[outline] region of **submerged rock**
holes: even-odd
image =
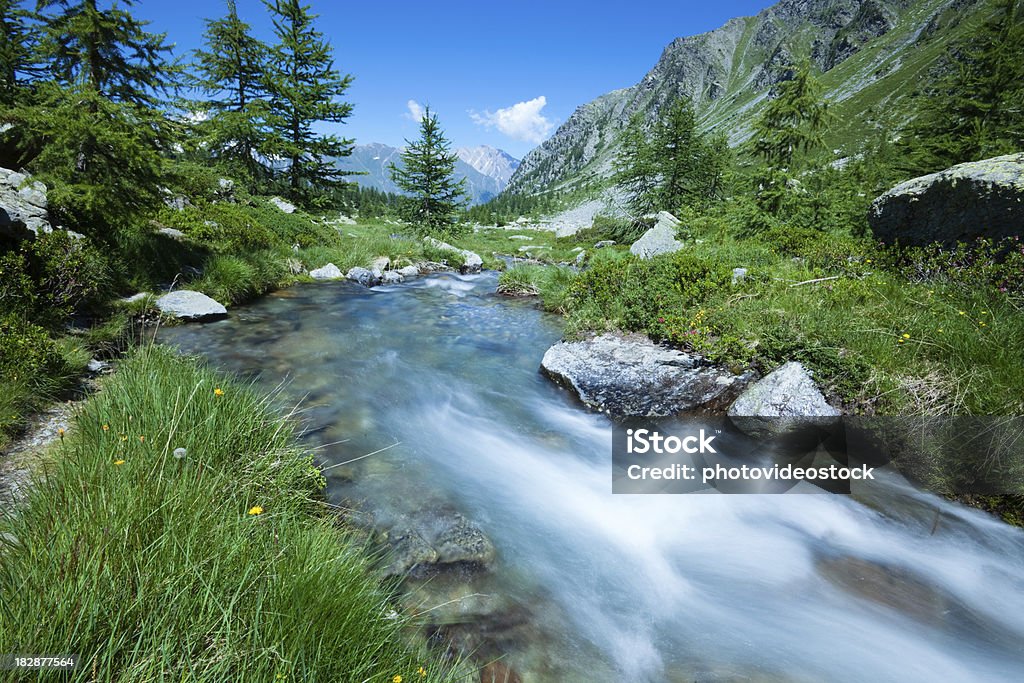
[[[338,267],[332,263],[325,264],[325,266],[309,271],[309,276],[314,279],[319,280],[333,280],[342,279],[344,276]]]
[[[680,223],[672,214],[666,211],[660,211],[657,216],[657,223],[639,239],[631,245],[630,252],[643,259],[648,259],[663,254],[672,253],[683,248],[684,244],[676,239],[676,231]]]
[[[731,420],[741,431],[754,436],[763,436],[781,433],[795,429],[818,424],[823,425],[830,424],[842,413],[828,404],[807,370],[798,362],[787,362],[745,390],[728,409],[727,413]]]
[[[560,342],[547,350],[540,366],[549,377],[573,390],[586,405],[616,416],[665,416],[694,411],[711,411],[721,409],[731,401],[749,379],[747,375],[735,376],[726,370],[710,366],[700,356],[666,348],[639,336],[627,337],[605,334],[586,341],[574,342]]]
[[[940,172],[912,179],[898,185],[876,199],[871,205],[869,223],[876,238],[888,243],[897,241],[901,244],[922,246],[936,241],[951,246],[960,241],[971,241],[982,236],[996,240],[1024,234],[1024,152],[954,166]]]
[[[489,567],[495,558],[495,549],[493,544],[480,528],[458,512],[448,508],[437,510],[424,510],[398,524],[389,531],[387,536],[391,551],[391,563],[385,572],[390,576],[431,573],[447,566],[456,566],[483,569]]]
[[[227,315],[227,309],[220,303],[200,292],[188,290],[178,290],[156,298],[155,304],[161,313],[173,316],[179,319],[189,321],[204,321],[223,317]]]

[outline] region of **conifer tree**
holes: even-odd
[[[440,127],[437,116],[426,107],[420,123],[420,138],[414,142],[406,140],[407,146],[401,154],[402,167],[389,163],[390,178],[403,190],[411,195],[407,203],[406,218],[421,234],[450,233],[457,232],[455,220],[458,210],[465,205],[465,179],[455,180],[454,170],[458,156],[450,148],[450,144]]]
[[[310,5],[302,5],[299,0],[263,0],[272,13],[275,33],[279,43],[272,48],[265,84],[269,93],[272,113],[269,119],[271,132],[270,149],[285,162],[283,192],[295,201],[307,203],[326,196],[330,189],[339,185],[345,173],[337,169],[336,158],[351,155],[353,140],[315,133],[312,125],[318,122],[343,123],[351,114],[352,104],[338,100],[348,88],[352,79],[350,75],[342,75],[335,68],[329,43],[313,24],[316,15],[310,13]]]
[[[162,173],[161,150],[168,148],[170,132],[167,121],[157,108],[159,95],[174,86],[176,71],[164,58],[171,48],[164,43],[164,35],[145,32],[146,22],[139,21],[128,11],[133,2],[122,0],[103,7],[95,0],[43,0],[39,9],[53,12],[41,17],[43,28],[39,52],[49,62],[51,79],[39,85],[39,102],[21,107],[15,115],[28,131],[22,146],[38,151],[29,166],[50,186],[51,214],[101,238],[110,238],[109,228],[124,225],[159,202]]]
[[[17,0],[0,0],[0,106],[10,107],[15,104],[22,89],[22,81],[26,76],[39,75],[35,54],[35,38],[33,28],[30,24],[31,13],[21,7]]]
[[[267,92],[264,77],[268,47],[252,35],[250,26],[239,18],[234,0],[227,0],[227,14],[222,18],[206,20],[206,27],[203,37],[203,47],[194,52],[194,85],[208,97],[196,105],[206,117],[197,126],[201,145],[213,160],[226,166],[227,171],[247,181],[253,191],[271,176],[270,168],[260,160],[266,153]]]
[[[723,137],[709,138],[697,130],[697,120],[690,101],[683,97],[674,102],[656,124],[649,138],[645,133],[640,115],[635,115],[624,132],[616,162],[615,182],[627,192],[631,209],[637,217],[660,209],[675,210],[681,207],[698,207],[720,198],[724,171],[728,158],[728,148]]]
[[[773,215],[778,215],[790,194],[790,186],[797,173],[802,158],[823,147],[823,136],[827,126],[829,115],[827,103],[821,98],[821,86],[812,74],[810,62],[805,60],[793,68],[793,78],[780,83],[778,95],[765,106],[755,125],[753,151],[767,163],[758,175],[757,203],[762,209]]]
[[[927,174],[959,163],[983,159],[1024,149],[1024,11],[1019,0],[1000,0],[995,14],[973,38],[959,48],[962,55],[951,71],[920,104],[918,115],[905,132],[900,144],[904,162],[898,166],[908,176]]]

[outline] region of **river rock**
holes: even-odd
[[[683,248],[684,244],[676,239],[676,231],[681,222],[667,211],[662,211],[657,214],[657,223],[639,239],[631,245],[630,252],[643,259],[648,259],[663,254],[672,253]]]
[[[421,273],[418,267],[414,265],[404,266],[396,271],[405,278],[409,278],[418,276]]]
[[[383,284],[387,285],[394,284],[398,284],[404,282],[405,277],[395,270],[390,270],[382,273],[381,279]]]
[[[482,268],[482,258],[477,254],[468,250],[461,249],[431,237],[427,237],[423,240],[432,246],[436,248],[454,252],[458,254],[462,257],[463,262],[459,269],[460,273],[478,273]]]
[[[346,278],[367,287],[371,287],[381,284],[381,279],[380,274],[365,268],[359,267],[352,267],[346,275]]]
[[[435,572],[447,566],[454,566],[484,569],[494,562],[496,552],[493,544],[478,526],[453,509],[443,507],[439,509],[428,509],[418,512],[392,528],[387,534],[388,542],[391,548],[391,563],[385,572],[390,576],[419,575]]]
[[[161,313],[188,321],[201,321],[214,319],[227,316],[227,310],[223,305],[202,293],[190,290],[179,290],[163,295],[156,299],[155,304]]]
[[[841,412],[828,404],[809,373],[801,363],[791,361],[781,366],[759,381],[747,388],[728,409],[727,413],[734,425],[747,434],[759,437],[782,433],[795,429],[816,424],[823,425],[832,424]]]
[[[37,181],[31,181],[29,175],[0,167],[0,234],[16,239],[33,239],[40,234],[52,232],[49,220],[46,186]]]
[[[884,242],[920,246],[936,242],[951,246],[960,241],[968,242],[980,237],[996,240],[1024,234],[1024,152],[956,165],[940,172],[909,180],[894,187],[873,202],[869,214],[869,223],[875,237]]]
[[[547,350],[541,364],[542,371],[554,380],[573,390],[585,404],[595,409],[617,416],[665,416],[694,411],[712,411],[723,408],[732,400],[748,380],[748,376],[735,376],[723,369],[709,366],[701,356],[670,349],[657,345],[645,337],[605,334],[586,341],[574,342],[560,342]]]
[[[293,214],[296,210],[296,206],[285,200],[279,197],[271,197],[269,201],[281,211],[287,214]]]
[[[377,270],[382,272],[388,269],[391,264],[390,258],[386,256],[380,256],[373,259],[370,266],[371,270]]]
[[[314,279],[319,280],[333,280],[342,279],[344,276],[338,267],[332,263],[325,264],[325,266],[309,271],[309,276]]]

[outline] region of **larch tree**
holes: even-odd
[[[264,0],[271,13],[276,37],[279,41],[271,50],[265,81],[270,100],[268,149],[283,162],[282,191],[291,199],[304,204],[314,203],[342,183],[346,173],[337,169],[337,159],[351,154],[354,141],[314,131],[314,123],[344,123],[351,114],[352,104],[338,100],[347,90],[352,80],[351,75],[343,75],[335,68],[330,44],[314,26],[315,15],[298,0]]]
[[[406,204],[406,218],[418,232],[425,235],[434,234],[450,234],[458,232],[456,219],[458,211],[466,205],[465,179],[455,179],[455,167],[458,157],[452,149],[440,126],[437,116],[427,106],[420,122],[420,137],[415,141],[406,140],[407,147],[401,153],[402,167],[389,163],[389,172],[395,183],[410,196]]]
[[[227,14],[220,18],[206,20],[202,46],[193,53],[193,83],[207,98],[194,104],[200,115],[197,127],[199,145],[212,161],[224,167],[225,171],[245,180],[251,190],[256,190],[267,182],[272,174],[267,161],[267,127],[268,107],[265,75],[268,47],[252,35],[250,25],[240,19],[234,0],[227,0]]]

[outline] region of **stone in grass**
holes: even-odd
[[[186,321],[206,321],[221,318],[227,315],[227,310],[223,305],[202,293],[190,290],[178,290],[164,295],[157,298],[155,304],[161,313]]]
[[[826,427],[834,423],[841,412],[828,404],[809,373],[801,363],[791,361],[781,366],[745,390],[728,409],[727,413],[734,425],[743,432],[759,438],[786,433],[811,426]]]
[[[319,280],[333,280],[342,279],[344,276],[338,267],[332,263],[325,264],[325,266],[309,271],[309,276],[314,279]]]

